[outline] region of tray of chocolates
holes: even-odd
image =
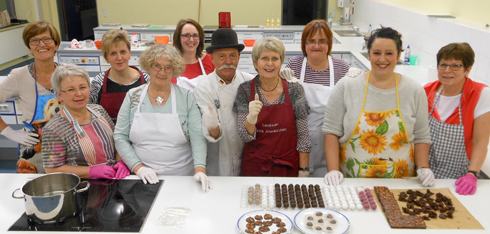
[[[257,210],[248,212],[243,215],[238,219],[237,224],[240,233],[245,234],[267,233],[274,234],[290,233],[293,229],[293,223],[291,219],[286,215],[280,212],[272,210],[264,211],[266,210]]]
[[[262,185],[258,184],[252,185],[244,185],[242,189],[241,203],[241,207],[259,208],[268,209],[289,209],[328,208],[338,210],[374,210],[378,207],[369,189],[365,189],[360,186],[356,187],[352,186],[321,186],[317,184],[293,184],[277,184]]]
[[[347,233],[350,227],[350,223],[347,217],[341,213],[337,211],[326,208],[311,208],[300,211],[296,214],[294,218],[294,222],[298,230],[306,234],[329,233],[336,234],[340,234]]]

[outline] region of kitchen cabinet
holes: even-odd
[[[29,50],[25,45],[23,40],[21,39],[25,25],[21,25],[17,26],[11,26],[0,29],[0,49],[1,53],[0,60],[0,65],[16,59],[20,58],[29,54]]]

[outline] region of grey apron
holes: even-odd
[[[443,89],[442,88],[438,96],[436,97],[434,104],[429,114],[429,122],[432,144],[430,148],[429,165],[434,174],[436,179],[456,179],[466,174],[470,162],[467,156],[466,151],[464,133],[464,126],[462,123],[462,117],[461,102],[459,106],[459,117],[460,125],[448,124],[440,121],[433,117],[432,114],[442,94]]]

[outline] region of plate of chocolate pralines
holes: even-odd
[[[294,226],[292,220],[286,215],[280,212],[275,211],[271,210],[256,210],[244,214],[238,219],[237,226],[241,233],[245,234],[264,233],[276,234],[289,233],[293,230]]]
[[[306,209],[299,212],[295,215],[294,220],[296,226],[302,233],[309,234],[327,233],[338,234],[342,234],[347,233],[350,227],[350,223],[346,216],[341,213],[337,211],[326,208],[309,208],[311,209]]]

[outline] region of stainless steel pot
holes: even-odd
[[[80,208],[77,204],[77,198],[76,194],[88,190],[91,184],[87,181],[81,182],[79,177],[77,175],[69,173],[52,173],[41,176],[25,183],[21,188],[14,190],[11,197],[18,199],[25,199],[26,216],[34,221],[42,223],[50,223],[61,222],[72,216],[74,216],[79,212]],[[24,196],[17,196],[15,192],[21,190]],[[84,184],[86,186],[80,186]]]

